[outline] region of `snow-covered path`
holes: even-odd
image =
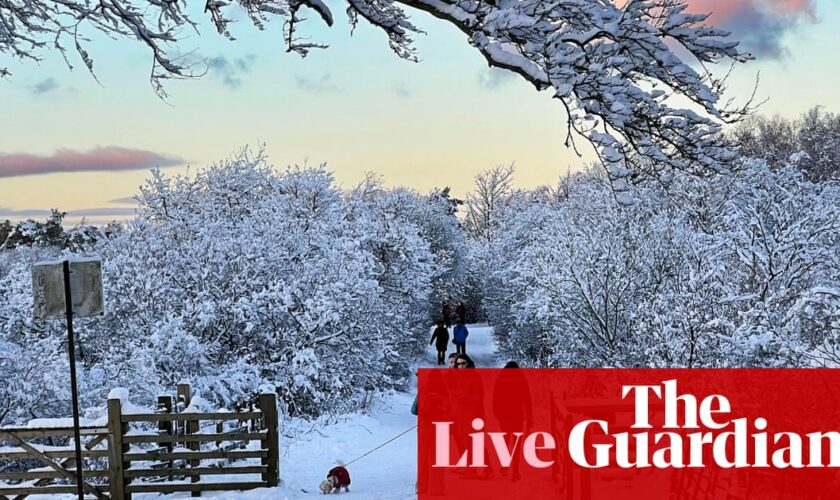
[[[290,442],[281,442],[280,487],[242,492],[204,493],[201,497],[228,500],[241,499],[254,500],[311,498],[321,494],[317,486],[337,460],[348,462],[415,425],[416,417],[409,412],[414,397],[413,393],[394,393],[379,399],[365,415],[351,414],[339,419],[337,423],[314,429]],[[341,498],[397,500],[415,498],[416,462],[416,430],[412,431],[349,466],[352,482],[349,493],[342,494]],[[467,352],[479,367],[500,367],[504,364],[498,359],[491,327],[485,324],[468,325]],[[435,367],[436,355],[433,347],[428,347],[425,353],[415,364],[419,367]],[[135,498],[151,499],[157,495],[136,495]],[[178,494],[168,498],[188,498],[189,494]]]
[[[316,487],[337,459],[348,462],[416,424],[416,417],[409,412],[415,394],[395,393],[376,402],[367,415],[348,415],[343,421],[326,427],[295,442],[282,445],[283,453],[281,460],[282,498],[307,498],[301,489],[320,494]],[[387,499],[391,500],[416,498],[414,487],[416,471],[416,431],[412,431],[348,467],[352,475],[351,493],[341,498]],[[467,352],[479,367],[500,367],[491,328],[487,324],[468,325]],[[416,365],[420,367],[435,367],[436,351],[430,346]],[[279,498],[277,489],[250,492],[248,498]],[[219,495],[219,498],[243,498],[241,494]]]
[[[504,364],[497,356],[497,347],[492,334],[492,328],[485,324],[476,324],[472,325],[467,325],[469,333],[466,350],[467,354],[472,358],[478,368],[501,368]],[[434,349],[428,348],[424,362],[425,361],[430,365],[434,365],[436,359]]]

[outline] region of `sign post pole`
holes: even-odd
[[[73,323],[73,307],[70,276],[70,265],[68,260],[63,260],[64,291],[66,310],[66,321],[68,336],[68,350],[70,370],[74,433],[76,466],[77,491],[79,500],[84,500],[83,481],[83,465],[81,451],[80,426],[78,396],[76,374],[75,349]]]
[[[73,317],[88,317],[104,314],[104,300],[102,283],[101,262],[100,257],[86,257],[35,263],[32,268],[32,280],[35,317],[42,320],[65,319],[68,336],[68,347],[75,447],[76,475],[79,500],[83,500],[84,488],[82,451],[76,366],[76,353]]]

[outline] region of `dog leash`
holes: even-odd
[[[415,425],[392,438],[367,452],[351,461],[343,465],[346,467],[355,462],[381,448],[393,441],[413,430],[417,427],[416,423]]]

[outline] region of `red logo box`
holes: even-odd
[[[493,498],[634,499],[840,499],[840,371],[821,369],[709,369],[673,370],[645,369],[421,369],[419,375],[418,488],[419,498]]]

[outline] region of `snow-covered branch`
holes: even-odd
[[[750,102],[733,109],[719,103],[726,77],[716,78],[706,69],[709,64],[746,61],[750,57],[740,52],[725,32],[706,25],[707,15],[686,13],[685,0],[628,0],[620,7],[612,0],[345,0],[351,26],[363,19],[386,33],[390,47],[401,58],[417,60],[412,38],[423,31],[408,18],[406,7],[417,9],[457,26],[491,66],[514,72],[540,90],[548,90],[564,104],[570,132],[566,143],[572,145],[577,134],[590,142],[607,168],[617,192],[625,192],[628,179],[640,173],[655,174],[665,169],[695,172],[721,171],[733,158],[733,153],[720,136],[722,123],[736,121],[750,112]],[[65,54],[67,46],[72,46],[91,73],[94,62],[84,47],[92,28],[111,37],[133,39],[146,46],[152,55],[151,82],[157,92],[164,95],[163,79],[202,75],[178,47],[183,29],[197,30],[201,21],[178,0],[100,0],[94,3],[81,0],[0,0],[0,52],[21,59],[38,60],[45,51],[56,49]],[[335,16],[322,0],[207,0],[204,10],[219,33],[232,39],[228,28],[234,9],[242,8],[256,27],[262,30],[272,17],[283,20],[286,49],[305,56],[310,49],[327,47],[299,34],[299,11],[304,7],[315,11],[326,25],[332,26]]]

